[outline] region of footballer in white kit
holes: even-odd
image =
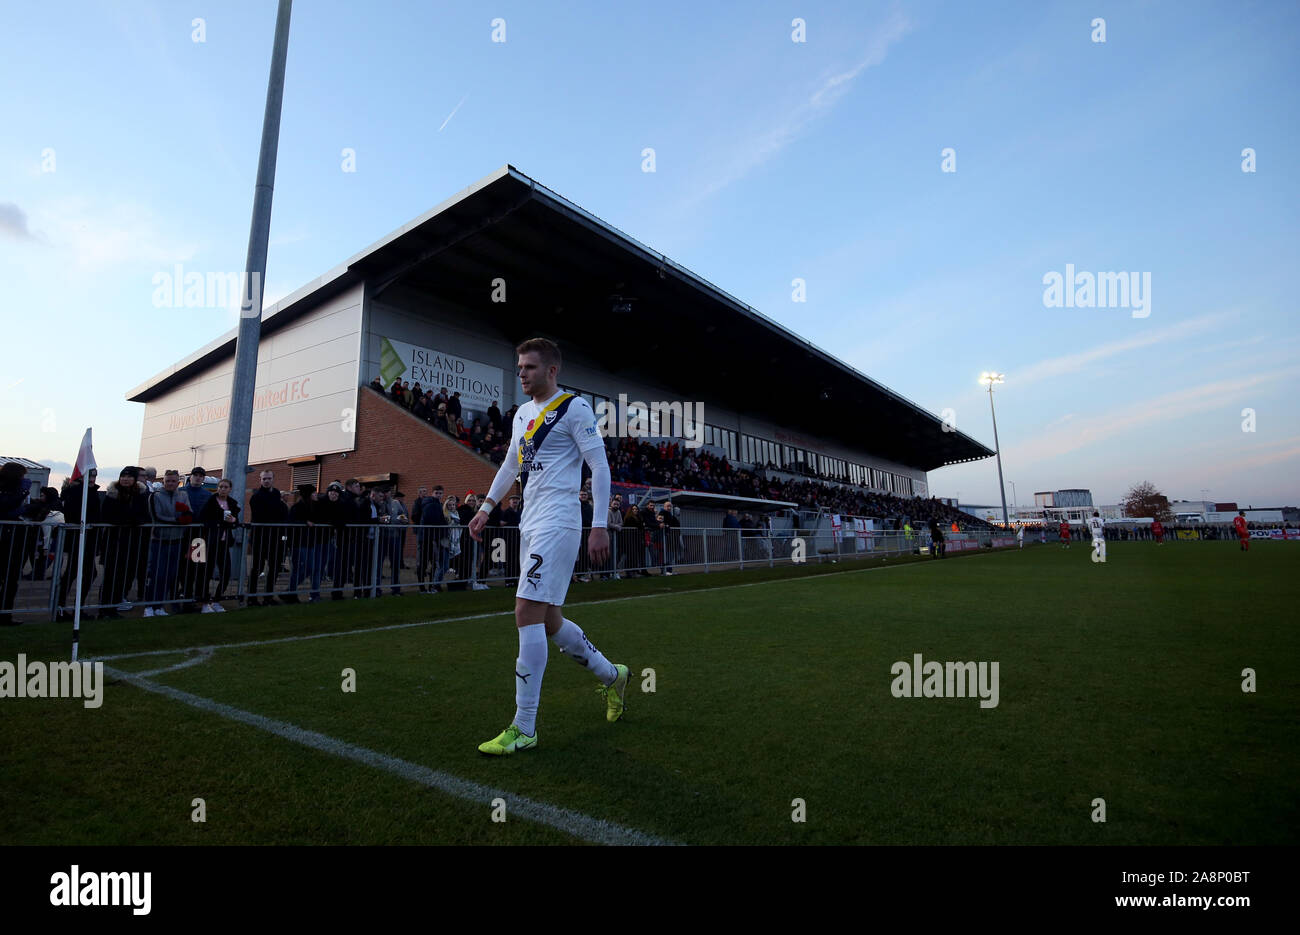
[[[517,587],[515,612],[520,651],[515,665],[516,715],[510,726],[497,737],[478,746],[481,753],[505,756],[537,745],[536,719],[547,656],[547,639],[602,681],[608,722],[622,718],[629,672],[626,665],[610,663],[576,624],[564,617],[562,609],[581,543],[580,475],[584,461],[591,470],[593,502],[609,503],[611,478],[604,447],[591,406],[583,397],[560,391],[555,383],[561,363],[559,348],[549,340],[536,338],[517,346],[520,386],[530,398],[515,414],[510,447],[479,511],[469,524],[469,533],[479,541],[493,505],[507,495],[517,476],[521,487],[523,503],[520,525],[520,579]],[[605,512],[595,511],[587,549],[594,566],[601,566],[610,554]]]
[[[1104,522],[1095,510],[1092,516],[1086,523],[1092,538],[1092,551],[1091,560],[1095,563],[1106,563],[1106,542],[1104,534]]]

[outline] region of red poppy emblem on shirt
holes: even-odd
[[[533,428],[535,423],[535,419],[531,419],[526,428],[527,431],[531,431]]]

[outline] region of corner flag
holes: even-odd
[[[86,522],[89,487],[88,471],[97,468],[93,453],[92,438],[92,428],[87,428],[80,447],[71,477],[72,481],[82,480],[80,523],[78,538],[78,555],[74,610],[72,652],[72,661],[77,662],[85,552]]]
[[[97,469],[97,465],[94,459],[92,444],[92,429],[88,428],[84,435],[70,479],[72,481],[76,481],[92,468]]]

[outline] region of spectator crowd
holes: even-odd
[[[967,529],[987,529],[989,524],[937,500],[918,497],[906,498],[862,488],[841,478],[812,474],[802,465],[804,477],[780,477],[793,472],[770,463],[751,470],[735,466],[726,458],[699,448],[693,451],[678,443],[662,442],[655,444],[630,438],[605,440],[614,482],[797,503],[799,509],[882,519],[885,528],[901,528],[906,521],[922,525],[934,519],[947,525],[955,521]]]
[[[466,527],[479,508],[479,498],[470,490],[462,499],[438,486],[420,488],[409,507],[404,492],[379,486],[366,491],[358,479],[334,480],[319,492],[311,484],[281,492],[271,471],[264,471],[245,511],[224,478],[212,490],[201,466],[182,477],[178,471],[129,466],[101,490],[95,470],[57,490],[47,486],[32,497],[22,464],[0,465],[0,521],[0,594],[0,624],[9,622],[19,580],[42,581],[58,567],[54,602],[61,620],[69,617],[68,593],[75,582],[83,484],[89,483],[82,604],[98,607],[100,618],[113,619],[141,604],[146,616],[166,616],[175,610],[222,614],[232,576],[246,573],[247,604],[298,602],[303,588],[310,602],[320,601],[326,580],[332,599],[402,593],[408,535],[414,535],[415,585],[419,591],[437,592],[445,586],[483,587],[482,578],[518,576],[516,547],[506,548],[505,559],[468,546]],[[934,499],[897,497],[819,475],[797,475],[771,464],[746,469],[718,454],[673,443],[624,438],[605,441],[614,484],[696,491],[796,503],[799,510],[876,517],[885,529],[934,521],[986,529],[989,525]],[[575,580],[643,574],[648,566],[670,575],[681,551],[680,521],[671,501],[639,496],[635,505],[616,490],[605,510],[617,557],[607,568],[589,568],[584,541],[574,573]],[[396,381],[386,389],[377,377],[370,387],[497,464],[505,457],[515,406],[503,413],[494,405],[467,424],[459,393]],[[745,538],[762,539],[771,519],[730,510],[721,527],[741,529]],[[487,526],[508,532],[520,524],[520,500],[514,495],[491,511]],[[584,531],[590,529],[594,510],[588,482],[579,494]],[[246,571],[231,568],[237,546],[244,550]],[[99,579],[98,600],[90,600],[94,580]]]
[[[391,386],[385,388],[380,377],[376,376],[368,386],[472,450],[488,457],[498,465],[504,460],[506,448],[510,440],[509,427],[517,410],[517,406],[511,408],[503,414],[494,401],[483,416],[476,416],[465,411],[458,391],[449,392],[446,388],[424,388],[417,382],[413,385],[408,381],[394,380]]]

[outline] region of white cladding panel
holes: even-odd
[[[291,325],[263,338],[259,350],[249,464],[353,449],[355,445],[355,413],[359,368],[362,287],[358,285],[303,316]],[[197,463],[213,471],[223,466],[234,360],[232,356],[146,404],[140,456],[141,464],[185,470]]]

